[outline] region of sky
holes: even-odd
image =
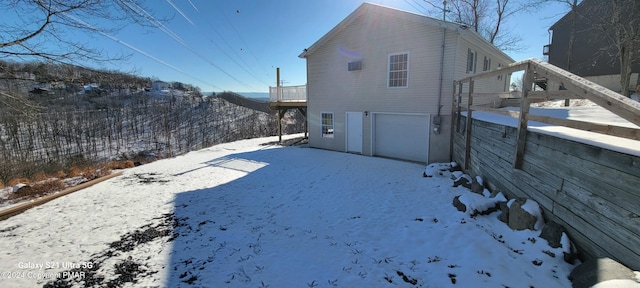
[[[107,63],[97,67],[135,73],[140,76],[156,78],[165,81],[177,81],[198,86],[203,91],[268,92],[268,86],[276,86],[276,67],[280,67],[282,85],[306,85],[306,61],[297,56],[306,48],[310,46],[346,17],[365,1],[355,0],[277,0],[273,1],[253,0],[222,1],[218,0],[141,0],[147,9],[159,18],[169,18],[163,28],[145,28],[132,24],[110,34],[97,35],[87,42],[111,54],[131,55],[127,60]],[[548,27],[560,18],[568,9],[564,4],[551,3],[533,13],[522,13],[507,21],[504,25],[523,38],[523,51],[506,53],[517,61],[533,57],[543,59],[542,48],[548,41]],[[423,0],[371,0],[366,1],[415,13],[441,18],[441,12]],[[442,5],[440,1],[435,0],[431,3]]]

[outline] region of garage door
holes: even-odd
[[[379,156],[428,163],[429,123],[429,115],[425,114],[398,114],[376,113],[374,116],[374,134],[373,141],[374,155]]]

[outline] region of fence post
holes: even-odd
[[[518,127],[516,145],[515,157],[513,165],[515,169],[521,169],[523,162],[523,158],[525,150],[527,134],[528,124],[528,115],[530,107],[530,102],[527,96],[532,87],[533,83],[533,71],[531,71],[531,65],[527,64],[523,77],[523,83],[521,100],[520,107],[520,112],[518,122]]]
[[[465,165],[464,163],[465,170],[470,168],[470,160],[471,144],[472,112],[471,107],[473,103],[473,99],[472,94],[474,91],[474,79],[472,78],[469,82],[469,87],[467,107],[467,116],[465,130],[466,128],[466,132],[465,141],[466,139],[465,148]]]
[[[455,121],[457,117],[456,112],[459,105],[456,105],[456,88],[457,84],[455,80],[453,83],[452,92],[451,120],[450,129],[450,152],[449,150],[450,157],[450,161],[454,161],[454,146],[455,136],[454,127],[456,126],[456,122]]]

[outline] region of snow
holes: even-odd
[[[640,283],[636,281],[628,279],[616,279],[612,280],[609,280],[598,283],[595,285],[591,287],[593,288],[640,288]]]
[[[452,173],[423,178],[424,165],[302,147],[285,147],[261,144],[277,141],[272,137],[222,144],[176,157],[125,170],[123,175],[57,199],[0,222],[0,272],[14,272],[2,275],[0,287],[30,287],[44,284],[51,280],[51,274],[71,270],[62,266],[91,266],[105,279],[96,286],[117,280],[125,262],[139,268],[133,286],[188,287],[469,287],[570,287],[568,276],[574,266],[563,261],[562,248],[552,248],[539,236],[539,231],[514,231],[496,218],[499,212],[473,217],[457,211],[451,203],[454,196],[472,194],[466,187],[453,187]],[[141,231],[154,232],[157,237],[143,238]],[[127,239],[136,242],[131,248],[124,245]],[[71,281],[76,287],[85,283]],[[6,279],[7,274],[19,277]]]
[[[580,106],[560,107],[560,102],[564,103],[564,100],[558,101],[544,102],[535,107],[530,107],[530,113],[536,115],[547,116],[556,118],[574,120],[639,129],[640,127],[597,105],[584,100],[570,104]],[[534,132],[582,143],[640,157],[640,145],[639,141],[576,129],[542,123],[535,121],[529,121],[528,126],[528,130]],[[518,119],[504,115],[480,111],[473,111],[473,118],[479,120],[513,127],[517,127],[517,123]],[[503,110],[514,111],[519,111],[519,107],[504,107]],[[462,115],[467,115],[465,111]]]
[[[490,208],[495,207],[498,202],[500,202],[498,199],[486,197],[483,195],[471,192],[468,192],[460,195],[459,200],[461,203],[465,204],[466,208],[466,213],[470,216],[477,212],[484,212]]]

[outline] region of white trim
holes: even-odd
[[[322,139],[334,139],[335,137],[336,132],[335,129],[335,113],[333,112],[320,111],[321,120],[320,123],[320,134]],[[331,116],[333,131],[333,133],[329,135],[328,137],[329,133],[326,137],[323,131],[324,122],[323,124],[323,114],[330,114]]]
[[[387,88],[395,89],[396,88],[408,88],[409,86],[410,72],[409,74],[410,68],[410,52],[408,49],[407,51],[388,53],[387,56],[387,69],[386,71],[387,75],[386,79],[386,84]],[[401,55],[405,55],[406,53],[407,57],[406,78],[406,85],[404,86],[390,86],[389,84],[390,80],[391,64],[390,58],[393,56]],[[395,70],[398,71],[402,71],[400,70]]]

